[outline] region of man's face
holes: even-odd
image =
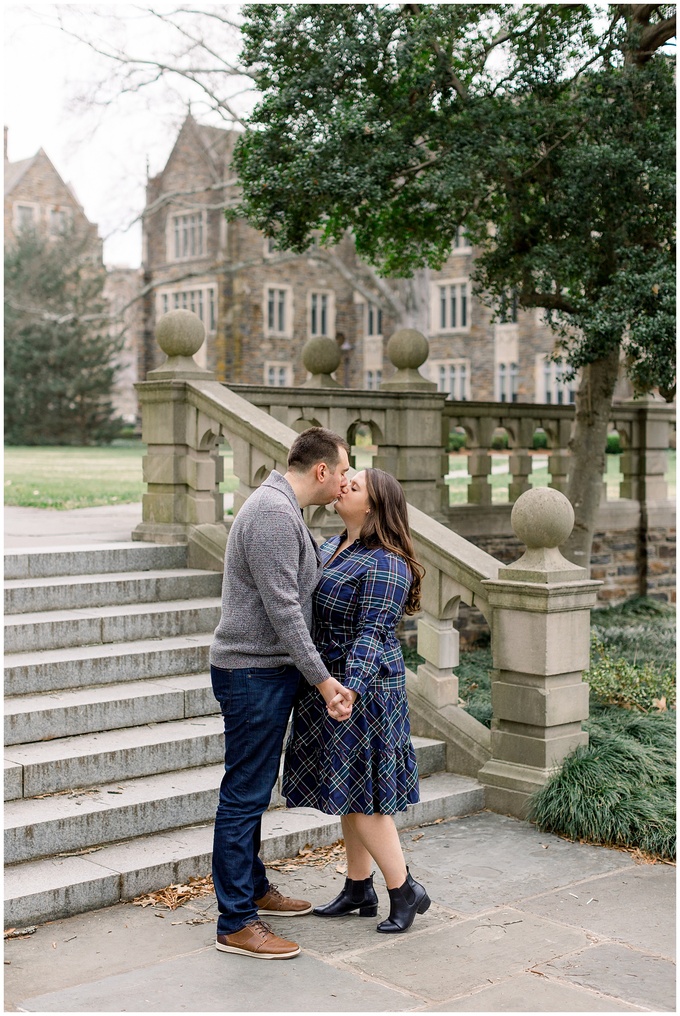
[[[321,482],[323,483],[323,499],[317,503],[321,504],[329,504],[340,496],[347,488],[348,484],[347,473],[350,467],[348,456],[346,450],[342,447],[338,447],[339,461],[334,470],[331,470],[328,466]]]

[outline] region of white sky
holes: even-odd
[[[4,8],[4,87],[3,120],[8,129],[8,154],[11,162],[27,158],[43,148],[64,180],[72,185],[90,221],[96,222],[104,242],[105,263],[138,267],[141,259],[141,227],[133,221],[143,208],[147,157],[152,176],[163,167],[187,110],[187,99],[192,98],[192,110],[200,122],[222,125],[218,118],[201,110],[189,88],[180,82],[116,98],[103,106],[93,108],[77,98],[107,74],[108,60],[92,52],[86,45],[68,37],[56,25],[58,11],[92,37],[108,41],[119,28],[138,54],[170,48],[174,43],[156,21],[153,25],[130,4],[99,5],[35,3]],[[157,8],[172,6],[158,3]]]

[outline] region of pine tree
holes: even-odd
[[[12,445],[37,445],[96,444],[109,442],[119,430],[122,422],[116,417],[111,396],[117,370],[117,360],[122,344],[122,335],[112,335],[105,301],[102,296],[106,270],[92,253],[88,238],[69,231],[56,238],[34,231],[25,231],[6,252],[4,304],[5,326],[5,443]]]

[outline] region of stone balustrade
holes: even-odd
[[[392,345],[397,372],[378,393],[344,391],[331,384],[330,369],[337,362],[328,340],[307,345],[304,358],[311,377],[304,389],[228,389],[192,360],[202,341],[202,325],[189,311],[175,310],[160,319],[156,336],[168,359],[138,387],[147,453],[144,462],[143,520],[133,534],[134,539],[188,543],[190,564],[221,569],[227,535],[219,490],[219,444],[227,440],[233,451],[233,470],[239,482],[234,512],[273,468],[284,470],[288,448],[301,429],[319,423],[351,438],[359,425],[368,425],[378,450],[373,462],[398,476],[407,494],[411,527],[417,555],[427,569],[423,585],[423,609],[418,621],[418,646],[425,662],[407,676],[413,728],[416,733],[435,733],[447,740],[449,769],[477,775],[487,784],[491,808],[523,816],[530,793],[546,779],[551,767],[586,738],[580,724],[587,715],[587,690],[580,678],[588,659],[589,612],[599,584],[561,558],[558,547],[574,523],[570,504],[559,490],[538,489],[521,492],[512,513],[517,538],[529,547],[523,558],[508,567],[443,524],[446,417],[445,397],[416,372],[424,360],[424,341],[399,332]],[[491,732],[460,708],[455,670],[458,663],[458,633],[455,623],[461,603],[480,609],[492,631],[494,720]],[[332,516],[321,508],[308,519],[317,535],[325,532]],[[529,434],[518,431],[525,449]]]

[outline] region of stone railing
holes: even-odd
[[[237,385],[231,389],[296,431],[315,423],[333,428],[354,444],[358,431],[370,435],[374,464],[388,470],[400,480],[410,503],[507,563],[522,551],[510,525],[513,502],[536,483],[565,492],[571,459],[568,443],[574,416],[573,405],[512,403],[452,402],[417,372],[429,353],[427,341],[418,332],[404,331],[391,338],[386,353],[398,370],[377,391],[345,390],[331,377],[341,361],[337,344],[329,338],[310,339],[301,354],[311,377],[299,388]],[[593,547],[591,578],[605,581],[598,595],[602,602],[619,602],[635,594],[674,600],[675,523],[674,503],[668,496],[665,474],[675,409],[651,398],[614,405],[609,429],[618,432],[623,452],[617,459],[622,475],[616,492],[614,480],[604,481]],[[473,640],[485,624],[474,612],[464,612],[465,640]],[[446,454],[450,436],[453,430],[465,433],[466,449],[458,454]],[[322,509],[313,517],[320,530],[332,523]],[[546,449],[533,452],[534,434],[541,431]],[[492,475],[504,471],[498,487],[492,488]],[[505,436],[506,450],[495,450],[498,437]],[[542,468],[540,479],[533,473]]]
[[[457,402],[444,405],[443,415],[447,422],[446,434],[457,429],[466,432],[467,468],[470,478],[467,500],[469,504],[491,505],[492,497],[490,479],[494,438],[506,435],[510,478],[508,494],[510,504],[531,487],[534,435],[541,430],[545,435],[548,471],[550,475],[549,487],[566,491],[570,457],[568,445],[574,414],[573,405]],[[675,416],[673,408],[650,398],[614,405],[610,422],[610,432],[618,432],[622,450],[620,465],[622,477],[619,487],[619,498],[641,500],[667,500],[668,491],[665,475],[668,467],[667,456]],[[607,483],[603,487],[603,500],[607,499]]]
[[[143,520],[132,535],[139,540],[188,543],[190,564],[221,569],[227,536],[220,494],[219,444],[226,440],[233,450],[233,470],[239,482],[234,512],[273,468],[285,470],[287,451],[300,428],[319,422],[346,435],[349,417],[373,424],[379,447],[375,462],[401,478],[409,499],[410,522],[417,554],[427,570],[423,586],[423,610],[418,622],[418,649],[425,661],[407,680],[414,732],[434,733],[447,739],[449,769],[478,776],[487,786],[487,807],[516,815],[524,815],[527,799],[571,749],[588,740],[580,725],[588,714],[588,692],[580,677],[589,660],[589,613],[599,583],[588,580],[586,571],[568,563],[557,550],[573,526],[573,512],[566,498],[558,490],[538,489],[525,492],[512,509],[516,535],[529,548],[520,560],[504,569],[496,559],[434,519],[440,507],[442,399],[426,381],[409,376],[425,360],[404,354],[397,339],[394,360],[399,369],[386,390],[376,394],[343,392],[336,402],[332,384],[287,393],[285,406],[271,394],[267,412],[217,381],[192,360],[203,341],[203,326],[191,312],[177,310],[165,315],[158,323],[157,338],[168,360],[137,387],[142,411],[142,436],[148,448],[144,463]],[[461,602],[480,608],[492,630],[494,719],[490,732],[460,708],[455,670],[458,663],[458,633],[454,624]],[[316,533],[328,528],[329,512],[320,508],[308,518]],[[306,362],[312,376],[331,373],[318,371],[308,348]]]

